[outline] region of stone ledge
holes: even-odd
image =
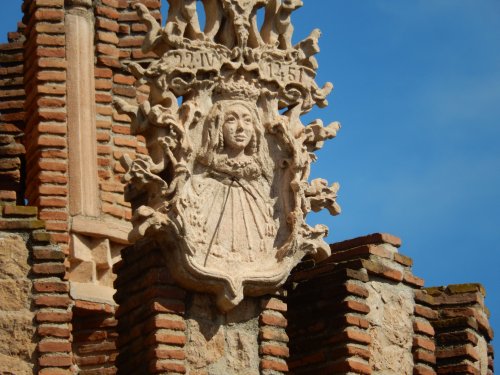
[[[330,245],[330,249],[333,251],[339,251],[361,246],[363,245],[378,244],[384,244],[384,243],[392,245],[398,248],[400,247],[402,243],[401,239],[393,235],[386,233],[374,233],[368,235],[355,238],[335,243]]]
[[[7,205],[3,207],[3,216],[6,217],[32,217],[36,218],[36,217],[38,213],[38,208],[33,206],[23,206]]]
[[[6,220],[0,220],[0,230],[23,230],[38,229],[45,228],[45,223],[43,220],[29,219],[17,220],[19,219],[8,219]]]
[[[130,244],[128,237],[129,232],[133,229],[131,223],[120,223],[109,220],[98,218],[92,218],[79,215],[72,218],[71,232],[87,235],[91,237],[104,237],[118,243],[126,245]]]
[[[70,282],[70,295],[73,300],[80,300],[99,303],[103,303],[111,305],[117,305],[113,298],[115,291],[113,288],[87,283]]]

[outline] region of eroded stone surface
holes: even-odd
[[[368,331],[371,337],[370,351],[371,349],[370,365],[374,374],[395,375],[409,375],[413,373],[412,341],[413,333],[412,317],[414,308],[414,299],[412,290],[404,285],[394,285],[376,281],[372,281],[366,284],[369,291],[367,302],[370,307],[370,311],[367,317],[370,323]]]
[[[0,234],[0,246],[2,250],[0,253],[0,279],[8,279],[25,278],[30,268],[28,264],[28,253],[23,239],[17,235]]]
[[[30,294],[32,283],[28,278],[30,267],[28,260],[29,254],[23,238],[17,235],[0,233],[0,353],[0,370],[7,370],[16,375],[32,374],[33,363],[32,358],[35,348],[34,340],[35,330],[33,323],[34,315],[30,310]]]
[[[188,375],[217,375],[221,374],[234,375],[259,375],[258,332],[258,303],[252,299],[243,301],[239,306],[226,315],[221,315],[209,295],[196,294],[193,298],[191,305],[187,310],[188,341],[186,345],[186,352],[188,360]]]
[[[299,118],[314,106],[324,107],[332,86],[329,82],[320,88],[315,81],[317,61],[319,30],[314,30],[310,36],[293,46],[291,13],[302,5],[302,1],[229,0],[171,2],[166,25],[163,29],[144,5],[136,4],[137,12],[149,28],[141,50],[159,55],[147,68],[131,63],[128,69],[138,78],[138,85],[149,86],[149,98],[136,107],[118,98],[117,107],[132,117],[132,131],[146,138],[149,156],[132,160],[127,155],[123,159],[127,183],[126,196],[134,208],[132,240],[153,236],[164,250],[170,270],[179,283],[188,288],[216,294],[219,308],[228,312],[246,296],[257,296],[272,292],[285,281],[291,269],[307,254],[322,260],[330,254],[330,247],[323,241],[328,229],[323,225],[311,227],[304,221],[308,212],[327,209],[333,216],[341,211],[336,202],[338,184],[329,185],[323,178],[308,182],[311,163],[316,159],[314,152],[322,147],[325,140],[335,137],[340,126],[337,122],[324,126],[320,119],[304,125]],[[206,28],[200,31],[197,9],[200,5],[205,7]],[[265,7],[265,20],[260,30],[257,26],[256,11]]]
[[[33,366],[25,361],[14,357],[7,356],[1,353],[0,354],[0,374],[5,375],[33,375]]]
[[[478,338],[478,342],[475,347],[479,357],[478,361],[476,362],[476,366],[479,370],[480,375],[487,375],[488,373],[488,345],[484,337],[480,336]]]
[[[27,280],[0,280],[0,292],[1,310],[6,311],[18,311],[24,309],[29,309],[29,300],[30,290],[32,285],[31,281]]]
[[[19,357],[25,360],[28,360],[33,352],[35,346],[32,341],[35,330],[32,323],[33,314],[28,311],[22,311],[10,312],[0,311],[0,352],[8,356]]]

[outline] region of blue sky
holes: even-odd
[[[305,6],[294,13],[295,41],[305,38],[313,28],[320,28],[323,33],[320,45],[318,82],[332,81],[335,86],[328,108],[311,112],[303,122],[322,117],[325,123],[336,120],[343,124],[338,137],[326,144],[313,168],[313,178],[322,177],[341,184],[339,201],[343,209],[342,215],[333,218],[319,213],[309,221],[326,223],[331,229],[329,240],[333,242],[375,232],[388,232],[403,238],[401,252],[415,259],[414,273],[425,279],[427,286],[480,281],[487,289],[487,304],[492,312],[491,322],[496,331],[500,331],[500,197],[500,1],[493,0],[305,0]],[[20,15],[21,0],[4,1],[0,35],[5,39],[6,32],[14,30]]]
[[[308,2],[295,14],[297,39],[305,36],[311,28],[318,27],[322,30],[319,81],[331,80],[335,86],[328,109],[316,111],[312,117],[318,116],[327,121],[338,120],[343,126],[336,139],[327,143],[313,171],[314,177],[322,176],[341,183],[339,200],[344,212],[334,219],[320,214],[314,221],[327,223],[331,229],[330,241],[337,241],[377,231],[389,232],[403,238],[401,252],[414,258],[414,273],[425,279],[427,286],[480,281],[487,289],[487,305],[491,311],[493,328],[500,333],[500,277],[497,268],[500,258],[500,2],[493,0],[330,0]]]
[[[320,67],[319,81],[332,79],[336,87],[328,109],[314,113],[326,119],[341,120],[343,127],[336,140],[332,141],[323,152],[315,171],[319,175],[329,175],[342,183],[343,216],[334,219],[333,239],[348,237],[371,230],[388,230],[405,238],[403,251],[428,258],[429,262],[438,263],[439,254],[460,254],[469,269],[483,261],[490,263],[495,255],[493,250],[500,234],[498,226],[500,153],[500,62],[498,18],[500,14],[500,3],[492,1],[431,1],[377,1],[372,2],[350,1],[332,1],[329,9],[314,16],[315,24],[323,29],[322,52],[319,57]],[[307,4],[301,12],[306,19],[313,19],[314,9]],[[451,274],[454,279],[463,277]]]

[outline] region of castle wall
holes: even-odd
[[[131,102],[137,96],[143,101],[148,93],[145,87],[135,87],[136,79],[123,68],[132,61],[144,65],[156,56],[141,51],[146,29],[133,9],[131,0],[24,0],[23,9],[25,15],[16,32],[9,33],[9,42],[0,46],[0,300],[0,373],[53,375],[86,374],[264,374],[268,375],[333,373],[358,374],[493,374],[493,351],[484,290],[476,284],[423,289],[423,281],[411,273],[412,260],[399,253],[400,240],[390,235],[376,234],[331,245],[333,256],[318,264],[306,259],[291,274],[285,289],[273,295],[246,299],[230,313],[220,313],[211,295],[189,291],[176,284],[166,267],[163,253],[148,242],[130,246],[127,235],[131,228],[131,205],[124,200],[124,172],[119,158],[147,154],[145,138],[131,134],[131,118],[114,110],[113,102],[118,98]],[[156,19],[160,20],[160,0],[142,0]]]
[[[0,98],[0,205],[27,204],[39,210],[27,220],[11,219],[8,215],[0,221],[0,230],[19,232],[45,228],[44,237],[57,252],[41,253],[41,260],[58,271],[52,276],[65,286],[52,285],[58,298],[45,300],[40,306],[34,303],[30,310],[41,324],[50,325],[33,335],[33,341],[42,345],[36,352],[45,353],[37,363],[36,356],[31,359],[31,363],[49,369],[54,366],[71,371],[97,370],[114,366],[113,349],[105,350],[94,342],[102,334],[92,335],[90,331],[105,332],[105,340],[115,341],[112,322],[115,309],[112,266],[120,257],[120,249],[128,244],[127,234],[130,229],[130,204],[123,200],[123,169],[118,162],[123,153],[146,153],[143,140],[130,135],[130,118],[118,115],[111,105],[114,97],[135,98],[134,78],[123,70],[123,63],[147,60],[138,43],[145,31],[129,1],[51,0],[24,0],[23,5],[24,18],[17,31],[9,34],[9,43],[0,46]],[[159,19],[159,2],[147,0],[146,4]],[[88,315],[101,315],[99,319],[89,319]],[[72,344],[61,344],[59,340],[71,340]],[[61,263],[54,268],[52,257]],[[44,337],[58,341],[44,343]],[[64,291],[67,300],[58,299]],[[129,38],[119,45],[119,38]],[[30,260],[34,250],[29,248]],[[32,300],[37,292],[30,292]],[[55,324],[53,335],[49,332]]]
[[[118,260],[120,249],[128,243],[127,234],[131,227],[129,223],[131,216],[130,204],[123,199],[124,184],[122,180],[124,170],[119,161],[123,154],[135,155],[147,153],[143,138],[130,135],[130,117],[116,113],[112,103],[115,98],[129,99],[136,96],[135,78],[123,69],[128,63],[148,61],[150,57],[141,52],[140,47],[145,29],[132,8],[132,1],[105,0],[101,1],[26,0],[23,4],[24,22],[17,33],[12,33],[10,43],[4,45],[1,60],[4,75],[2,113],[0,120],[5,137],[0,138],[0,153],[5,153],[0,169],[3,176],[1,189],[3,199],[23,204],[25,197],[29,204],[39,207],[39,218],[44,220],[53,242],[59,244],[68,257],[68,278],[76,286],[72,288],[75,298],[106,300],[112,304],[112,264]],[[159,7],[160,1],[145,1],[156,17],[160,18]],[[31,181],[24,189],[25,180]],[[88,288],[79,284],[91,284]]]
[[[454,285],[436,288],[423,288],[424,281],[411,273],[412,260],[397,251],[401,243],[398,238],[384,234],[375,234],[331,245],[333,255],[327,260],[317,265],[306,261],[292,273],[288,290],[289,327],[287,331],[290,339],[290,369],[293,374],[339,373],[360,374],[418,374],[425,375],[453,373],[474,374],[492,374],[492,333],[487,321],[487,311],[484,305],[484,290],[477,284]]]

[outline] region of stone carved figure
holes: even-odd
[[[139,83],[149,85],[149,99],[136,106],[118,99],[115,106],[132,117],[132,130],[146,138],[149,155],[133,160],[126,155],[122,161],[126,170],[126,199],[132,202],[134,228],[129,236],[132,241],[153,240],[163,249],[167,265],[178,282],[187,288],[214,294],[222,312],[231,309],[247,295],[256,296],[272,292],[285,282],[290,271],[306,254],[319,261],[330,255],[329,246],[323,241],[328,229],[323,225],[311,227],[305,222],[306,214],[326,208],[333,216],[341,212],[336,200],[338,184],[329,185],[323,178],[308,182],[311,163],[317,160],[314,152],[322,147],[325,140],[335,137],[340,125],[335,122],[325,127],[320,119],[304,126],[300,117],[315,105],[327,106],[326,97],[333,88],[329,82],[321,88],[314,81],[317,65],[314,55],[320,51],[317,43],[320,33],[315,29],[309,37],[293,46],[291,13],[303,3],[299,0],[205,0],[201,3],[194,1],[169,0],[170,8],[166,26],[161,28],[142,3],[135,6],[148,28],[143,47],[144,52],[154,52],[159,56],[146,67],[131,64],[127,66]],[[205,29],[201,31],[196,6],[204,5],[206,17]],[[264,7],[266,16],[259,31],[256,19],[257,10]]]
[[[187,235],[196,240],[198,262],[205,266],[221,270],[260,267],[260,262],[272,247],[276,230],[272,214],[272,200],[269,196],[271,175],[265,175],[265,168],[261,153],[263,140],[263,131],[255,105],[241,100],[224,100],[214,105],[207,118],[203,136],[205,144],[197,158],[199,162],[193,172],[190,188],[186,189],[185,198],[189,202],[183,215],[201,220],[201,227],[195,226],[196,230]]]

